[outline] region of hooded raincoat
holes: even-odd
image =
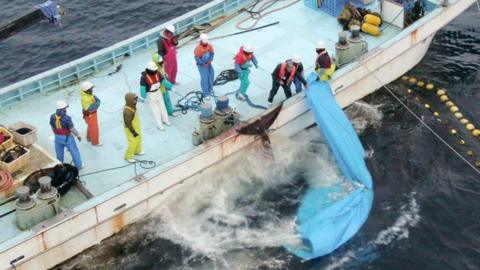
[[[139,117],[138,116],[136,105],[136,95],[133,93],[127,93],[125,96],[125,105],[123,113],[124,125],[124,129],[128,142],[128,146],[125,155],[125,160],[133,159],[134,155],[142,153],[142,137]]]

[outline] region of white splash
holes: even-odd
[[[383,115],[380,109],[381,105],[374,105],[361,101],[356,101],[347,108],[346,107],[345,111],[353,126],[357,133],[358,134],[362,134],[367,128],[371,127],[375,129],[379,128],[381,126],[381,122]]]
[[[378,233],[377,237],[361,247],[354,250],[347,251],[341,258],[333,258],[333,262],[326,267],[325,270],[343,269],[346,264],[353,260],[357,259],[357,255],[369,247],[376,248],[380,245],[386,246],[390,244],[394,241],[398,241],[409,237],[410,228],[414,227],[417,225],[421,218],[419,214],[420,208],[415,198],[416,192],[411,192],[408,203],[401,206],[399,215],[392,225]]]
[[[170,240],[185,247],[199,255],[207,257],[226,268],[232,267],[248,269],[258,264],[258,258],[249,256],[248,262],[236,253],[246,248],[263,248],[287,245],[295,246],[301,244],[296,232],[295,215],[281,217],[276,210],[262,205],[262,193],[267,190],[274,190],[277,186],[291,184],[292,191],[299,188],[292,184],[299,172],[305,172],[310,185],[327,186],[342,180],[337,168],[326,147],[318,143],[319,133],[317,129],[300,133],[292,138],[272,141],[275,158],[274,162],[263,157],[262,150],[251,149],[233,157],[205,171],[195,179],[185,183],[170,195],[168,199],[152,214],[160,219],[160,223],[154,229],[156,235]],[[312,150],[311,140],[318,140]],[[278,264],[272,260],[272,264]]]

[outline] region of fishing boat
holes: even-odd
[[[271,84],[271,72],[277,64],[297,53],[301,58],[307,72],[314,70],[315,44],[323,39],[330,54],[335,55],[340,34],[344,30],[337,20],[338,10],[325,10],[333,0],[275,1],[216,0],[184,15],[107,48],[0,89],[1,124],[8,125],[22,120],[36,127],[38,139],[31,147],[31,167],[15,174],[12,188],[1,193],[0,220],[0,269],[48,269],[70,258],[118,232],[124,227],[145,217],[161,204],[167,194],[207,168],[263,139],[265,134],[253,134],[241,131],[266,122],[268,135],[273,138],[293,135],[315,123],[303,91],[284,101],[278,96],[271,107],[265,110],[251,104],[265,105]],[[172,95],[174,101],[199,88],[199,75],[192,55],[200,32],[207,32],[215,49],[214,69],[218,72],[233,68],[233,56],[244,43],[251,43],[259,63],[258,69],[253,69],[248,94],[250,102],[239,101],[230,95],[230,105],[240,116],[240,123],[208,140],[192,143],[193,133],[198,126],[199,112],[191,111],[170,120],[173,124],[164,131],[157,130],[147,105],[139,103],[138,108],[142,122],[146,160],[129,166],[123,158],[126,144],[123,132],[122,115],[125,93],[138,91],[138,78],[155,51],[160,32],[169,24],[175,25],[177,35],[182,37],[178,54],[180,84],[175,86]],[[414,21],[406,22],[407,14],[406,1],[375,0],[371,1],[359,1],[362,7],[380,13],[384,22],[380,36],[361,34],[366,50],[341,66],[331,77],[330,86],[340,107],[345,107],[373,92],[396,79],[420,62],[426,53],[436,32],[474,4],[476,0],[423,0],[423,15]],[[58,100],[64,99],[70,104],[69,113],[81,134],[85,132],[79,94],[79,82],[89,80],[95,84],[96,93],[103,102],[98,114],[104,147],[95,147],[83,142],[78,145],[86,166],[80,172],[80,182],[55,201],[60,212],[28,229],[20,230],[16,212],[15,190],[34,170],[56,166],[53,136],[48,122]],[[217,96],[226,95],[239,88],[238,80],[214,87]],[[255,8],[264,7],[260,16],[251,16]],[[253,29],[245,32],[237,27]]]

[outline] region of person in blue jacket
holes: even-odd
[[[201,80],[201,87],[203,96],[208,100],[213,93],[214,71],[212,66],[212,62],[214,57],[214,50],[213,46],[209,42],[208,37],[204,32],[200,36],[200,41],[194,51],[194,57],[200,74]]]
[[[84,165],[81,159],[80,153],[74,138],[72,134],[81,142],[81,137],[77,131],[74,127],[71,117],[67,115],[67,111],[68,105],[65,101],[59,100],[61,101],[57,101],[57,109],[55,113],[51,115],[50,120],[50,125],[55,136],[55,148],[56,156],[59,161],[63,163],[64,161],[64,153],[65,147],[68,149],[72,156],[74,164],[78,169],[82,169]]]

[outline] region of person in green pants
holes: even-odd
[[[241,100],[245,100],[247,96],[246,92],[250,83],[249,78],[250,68],[253,64],[258,69],[258,62],[256,58],[253,53],[253,50],[251,46],[247,44],[240,47],[239,51],[235,57],[235,70],[237,71],[240,81],[240,86],[239,91],[237,97]]]
[[[160,90],[162,94],[167,111],[168,115],[174,117],[178,115],[174,110],[169,93],[168,91],[172,89],[166,89],[165,85],[160,85]],[[162,76],[168,79],[168,77],[165,71],[164,62],[163,57],[156,52],[155,51],[152,58],[153,62],[157,65],[158,70]]]

